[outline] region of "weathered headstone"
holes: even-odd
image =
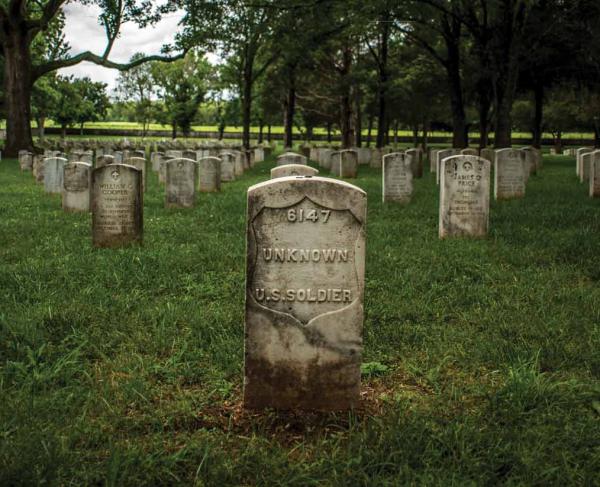
[[[590,182],[589,193],[591,198],[600,198],[600,151],[594,151],[591,162],[590,167],[590,172],[589,176]]]
[[[430,172],[432,173],[436,173],[437,171],[437,153],[444,149],[429,148],[429,157],[428,157],[430,168]]]
[[[214,157],[204,157],[199,160],[199,179],[198,190],[201,192],[218,192],[221,188],[221,159]]]
[[[345,410],[358,405],[359,397],[362,344],[365,244],[366,192],[352,185],[334,179],[294,177],[276,179],[251,187],[248,192],[247,255],[244,404],[248,408],[265,408],[319,410]]]
[[[445,149],[437,152],[436,175],[436,181],[438,185],[440,182],[441,163],[443,159],[460,154],[460,149]]]
[[[261,146],[259,146],[254,149],[255,158],[255,162],[263,162],[265,159],[265,152],[263,147]]]
[[[64,165],[63,187],[62,196],[62,206],[63,210],[71,212],[86,212],[90,210],[91,180],[92,168],[91,164],[83,162],[72,162]]]
[[[538,149],[528,146],[521,149],[527,154],[526,158],[527,164],[529,168],[529,175],[537,175],[538,170],[541,168],[541,154]]]
[[[525,196],[526,186],[526,170],[527,166],[526,153],[520,150],[507,148],[496,151],[494,169],[494,199],[499,200],[506,199],[521,198]]]
[[[313,177],[319,174],[318,170],[307,165],[297,164],[287,164],[289,165],[278,166],[272,169],[271,170],[271,179],[293,176],[311,176]]]
[[[235,155],[230,152],[223,152],[220,154],[221,164],[221,182],[229,182],[235,180]]]
[[[44,178],[43,165],[46,158],[41,154],[37,154],[33,156],[32,173],[35,179],[36,183],[44,183]]]
[[[310,149],[309,155],[309,159],[315,162],[318,162],[319,160],[319,148],[315,146],[312,146]]]
[[[367,147],[361,147],[354,150],[358,151],[357,152],[358,162],[359,165],[369,165],[371,158],[371,149]]]
[[[593,156],[594,152],[585,152],[580,155],[580,172],[579,176],[582,183],[589,182],[590,179],[591,167],[594,158]]]
[[[489,222],[490,170],[490,161],[476,156],[464,156],[460,155],[443,158],[441,167],[439,225],[439,237],[483,237],[487,235]]]
[[[358,160],[356,150],[348,149],[337,152],[332,160],[332,172],[342,178],[356,178],[358,174]]]
[[[18,153],[18,159],[21,172],[22,171],[31,171],[33,166],[33,154],[26,150],[20,150]]]
[[[465,148],[460,151],[461,156],[462,155],[471,155],[478,156],[478,150],[473,148]]]
[[[492,165],[495,163],[495,150],[490,148],[484,148],[480,150],[480,157],[485,158],[483,159],[489,160]]]
[[[319,150],[319,163],[322,168],[326,170],[330,170],[332,166],[332,157],[334,153],[333,149],[328,148],[324,148]]]
[[[145,193],[147,187],[146,180],[146,161],[144,158],[136,157],[130,157],[126,160],[126,164],[134,167],[142,172],[142,189]]]
[[[395,202],[406,203],[410,202],[413,191],[413,169],[412,164],[413,156],[406,153],[397,152],[388,154],[383,157],[382,183],[382,190],[383,202]]]
[[[164,158],[164,153],[162,152],[156,151],[151,153],[150,160],[151,167],[153,172],[159,172],[160,162],[165,159]]]
[[[589,153],[594,151],[594,149],[589,147],[584,147],[582,148],[578,148],[576,151],[576,173],[580,178],[580,182],[581,180],[581,156],[586,153]]]
[[[422,178],[424,172],[423,151],[419,148],[412,148],[405,151],[406,155],[410,156],[412,164],[413,178]]]
[[[172,159],[166,163],[166,178],[165,207],[170,208],[191,208],[195,206],[196,192],[196,183],[198,171],[198,166],[196,162],[190,159]]]
[[[95,168],[99,168],[109,164],[113,164],[116,163],[115,158],[114,156],[108,155],[104,155],[96,158]]]
[[[373,148],[371,151],[371,157],[369,162],[369,166],[372,168],[381,168],[382,166],[382,158],[384,154],[383,153],[382,149],[378,148]]]
[[[197,151],[187,150],[182,152],[182,158],[184,159],[188,159],[194,161],[194,162],[197,161]]]
[[[234,173],[236,178],[241,176],[244,174],[245,166],[245,154],[242,152],[237,150],[232,152],[234,155]]]
[[[307,165],[308,161],[306,156],[292,152],[286,152],[277,157],[277,166],[285,165],[290,164],[298,164]]]
[[[130,165],[114,164],[95,169],[92,174],[92,238],[94,247],[119,247],[134,244],[141,244],[143,239],[143,208],[142,175],[141,171]]]
[[[47,158],[43,164],[44,184],[45,192],[49,193],[58,194],[62,193],[64,170],[64,166],[68,161],[63,158]]]

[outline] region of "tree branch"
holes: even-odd
[[[27,24],[27,28],[31,31],[31,35],[32,39],[39,31],[45,30],[54,17],[55,17],[59,10],[66,1],[67,0],[50,0],[45,6],[42,11],[42,15],[39,19],[30,21]]]
[[[84,61],[91,62],[97,65],[112,69],[116,69],[120,71],[126,71],[147,62],[172,62],[184,58],[190,48],[186,48],[183,52],[175,56],[169,56],[153,55],[140,58],[128,63],[117,63],[87,51],[74,56],[67,59],[52,61],[42,65],[34,67],[32,71],[34,81],[45,74],[52,71],[63,68],[72,66]]]

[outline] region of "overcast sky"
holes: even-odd
[[[110,59],[119,62],[127,62],[135,52],[141,52],[145,54],[160,54],[160,50],[163,45],[172,42],[175,34],[179,28],[178,23],[184,13],[168,15],[157,25],[143,29],[139,29],[133,24],[128,23],[122,26],[120,36],[115,42]],[[84,6],[78,3],[74,3],[65,6],[66,21],[65,34],[74,54],[87,50],[99,55],[103,53],[106,43],[106,37],[103,29],[98,22],[99,7],[93,6]],[[60,70],[60,74],[72,74],[78,77],[88,76],[94,81],[100,81],[108,83],[109,94],[114,87],[118,71],[101,67],[94,64],[85,62],[75,66]]]

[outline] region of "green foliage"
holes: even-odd
[[[157,94],[162,99],[164,111],[157,115],[158,122],[171,123],[173,127],[179,127],[185,136],[189,135],[193,121],[196,117],[200,105],[208,91],[211,66],[204,57],[192,51],[183,59],[168,64],[158,63],[152,65],[151,70],[152,76],[157,88]]]
[[[600,400],[600,225],[598,200],[591,200],[574,175],[573,158],[545,157],[543,170],[529,182],[524,200],[491,204],[491,235],[485,240],[439,240],[437,236],[438,191],[433,174],[415,182],[414,201],[407,206],[381,204],[381,172],[361,166],[357,184],[368,192],[367,261],[363,368],[377,373],[363,377],[366,410],[348,414],[241,413],[239,407],[242,383],[246,188],[268,178],[274,159],[256,167],[217,194],[202,194],[194,210],[165,210],[163,190],[152,172],[144,198],[145,236],[143,248],[92,250],[89,215],[65,214],[60,208],[60,196],[46,195],[13,160],[0,162],[0,290],[0,484],[5,485],[160,485],[595,485],[600,464],[600,421],[594,405]]]
[[[98,82],[93,82],[88,78],[79,78],[58,76],[53,87],[56,93],[57,98],[52,111],[52,119],[64,128],[78,124],[83,128],[84,122],[89,122],[96,121],[106,116],[109,105],[109,101],[106,92],[106,84]]]

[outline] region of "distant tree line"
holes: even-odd
[[[330,135],[339,130],[343,147],[390,143],[400,129],[411,129],[416,142],[427,143],[428,134],[435,129],[451,130],[454,147],[467,147],[470,133],[479,132],[479,144],[499,147],[509,147],[513,130],[531,132],[534,146],[540,146],[543,132],[551,131],[558,146],[565,131],[593,131],[600,142],[600,36],[595,33],[600,21],[600,3],[596,0],[323,0],[263,0],[255,3],[242,0],[169,0],[154,8],[143,8],[143,2],[84,1],[100,5],[103,13],[99,20],[107,32],[107,49],[103,55],[86,54],[72,56],[62,34],[63,20],[60,7],[65,1],[28,1],[18,15],[0,3],[0,38],[3,42],[0,60],[4,73],[3,107],[8,121],[8,148],[26,148],[33,144],[24,119],[38,118],[35,92],[57,68],[85,60],[121,70],[117,100],[110,114],[137,119],[146,129],[152,120],[173,126],[173,135],[189,133],[192,123],[200,121],[218,125],[222,132],[229,123],[241,124],[244,145],[250,145],[250,125],[258,125],[260,138],[271,125],[284,125],[285,145],[291,145],[294,128],[308,140],[316,127],[324,127]],[[173,46],[165,46],[165,56],[144,57],[141,53],[123,65],[109,61],[110,51],[122,23],[128,21],[146,25],[159,21],[163,15],[183,10],[182,29]],[[32,28],[24,42],[12,26],[19,18]],[[222,62],[212,67],[204,55],[215,52]],[[18,76],[31,90],[14,85]],[[23,114],[16,114],[16,106],[28,105]],[[15,59],[27,59],[17,68]],[[29,111],[33,98],[36,114]]]

